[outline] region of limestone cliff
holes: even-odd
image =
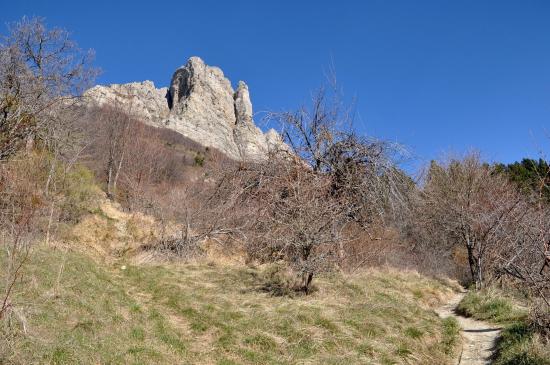
[[[151,81],[107,86],[96,86],[84,93],[89,103],[102,105],[106,103],[121,107],[153,126],[170,128],[205,146],[213,147],[236,159],[253,160],[263,159],[270,150],[284,146],[278,133],[272,130],[264,134],[254,123],[252,105],[247,85],[240,81],[236,90],[232,88],[231,82],[225,77],[221,69],[206,65],[199,57],[191,57],[186,64],[176,70],[172,77],[169,88],[157,89]]]

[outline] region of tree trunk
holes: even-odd
[[[116,171],[113,183],[113,193],[116,194],[117,184],[117,183],[119,176],[120,171],[123,163],[124,155],[124,151],[123,151],[120,158]]]
[[[49,194],[49,188],[55,172],[57,157],[57,155],[54,155],[54,158],[51,164],[51,166],[48,175],[45,187],[45,195],[48,196]]]
[[[479,290],[482,288],[483,284],[483,279],[482,264],[482,260],[481,255],[478,255],[477,261],[477,276],[476,289]]]
[[[468,261],[471,275],[473,283],[475,283],[477,289],[478,285],[478,281],[477,264],[473,249],[473,245],[469,239],[467,239],[467,244],[466,242],[468,257]]]
[[[48,223],[46,233],[45,244],[48,245],[50,240],[50,234],[53,221],[53,217],[55,206],[55,201],[52,199],[48,221]]]
[[[107,184],[107,196],[110,200],[111,199],[113,198],[111,186],[112,182],[112,168],[113,162],[110,158],[108,164]]]

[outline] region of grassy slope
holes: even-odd
[[[260,280],[257,270],[209,264],[189,264],[154,266],[129,266],[123,271],[121,264],[99,264],[84,254],[72,252],[66,253],[50,248],[36,248],[15,300],[23,316],[12,315],[11,331],[4,325],[0,330],[0,363],[85,363],[96,364],[117,363],[296,364],[391,364],[396,363],[425,364],[443,364],[450,361],[448,354],[456,341],[457,332],[452,323],[442,323],[430,309],[448,289],[441,283],[410,273],[375,271],[354,276],[345,280],[337,275],[317,280],[318,291],[306,298],[271,297],[254,289]],[[61,262],[64,262],[59,288],[55,289]],[[27,335],[22,334],[21,317],[26,323]]]
[[[514,303],[513,299],[494,289],[489,289],[478,292],[472,292],[468,293],[458,306],[458,311],[467,316],[482,320],[486,320],[504,326],[500,340],[497,346],[497,351],[494,365],[550,365],[550,346],[544,344],[530,328],[527,323],[527,312],[523,309],[519,309]]]

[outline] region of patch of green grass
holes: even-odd
[[[238,365],[238,363],[230,359],[224,359],[226,358],[219,360],[217,363],[217,365]]]
[[[131,338],[132,338],[139,341],[143,341],[145,338],[145,332],[143,328],[139,327],[135,327],[131,329],[131,333],[130,334]]]
[[[51,362],[54,364],[69,364],[74,362],[75,360],[72,356],[71,352],[67,349],[62,347],[56,347],[55,349],[54,347],[51,357]]]
[[[273,351],[277,346],[276,342],[270,337],[266,335],[260,334],[256,334],[256,335],[245,337],[244,342],[246,345],[250,346],[255,349],[267,352],[269,351]]]
[[[85,255],[68,251],[57,295],[52,295],[62,260],[59,252],[52,248],[37,248],[32,252],[30,262],[26,267],[22,281],[16,288],[13,298],[14,306],[24,313],[28,334],[24,333],[20,321],[16,320],[10,330],[5,326],[0,326],[0,341],[9,334],[12,339],[6,346],[0,346],[0,363],[20,364],[37,363],[73,364],[78,363],[178,363],[182,352],[177,350],[176,339],[179,335],[169,323],[163,323],[161,328],[155,324],[161,319],[149,316],[136,301],[137,297],[128,293],[135,289],[128,286],[107,266],[96,262]],[[4,263],[4,256],[0,255],[0,266]]]
[[[462,300],[458,305],[457,310],[460,314],[477,319],[490,321],[499,324],[510,324],[525,319],[527,312],[517,309],[509,298],[505,297],[502,293],[493,289],[486,289],[481,291],[470,291]]]

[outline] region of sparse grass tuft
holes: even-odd
[[[446,354],[451,355],[455,352],[457,345],[461,342],[460,335],[460,326],[456,318],[452,317],[448,317],[444,319],[442,324],[443,328],[443,338],[441,344],[442,344],[443,352]]]
[[[405,335],[411,338],[416,339],[421,338],[423,335],[423,331],[417,328],[413,327],[408,327],[405,331]]]

